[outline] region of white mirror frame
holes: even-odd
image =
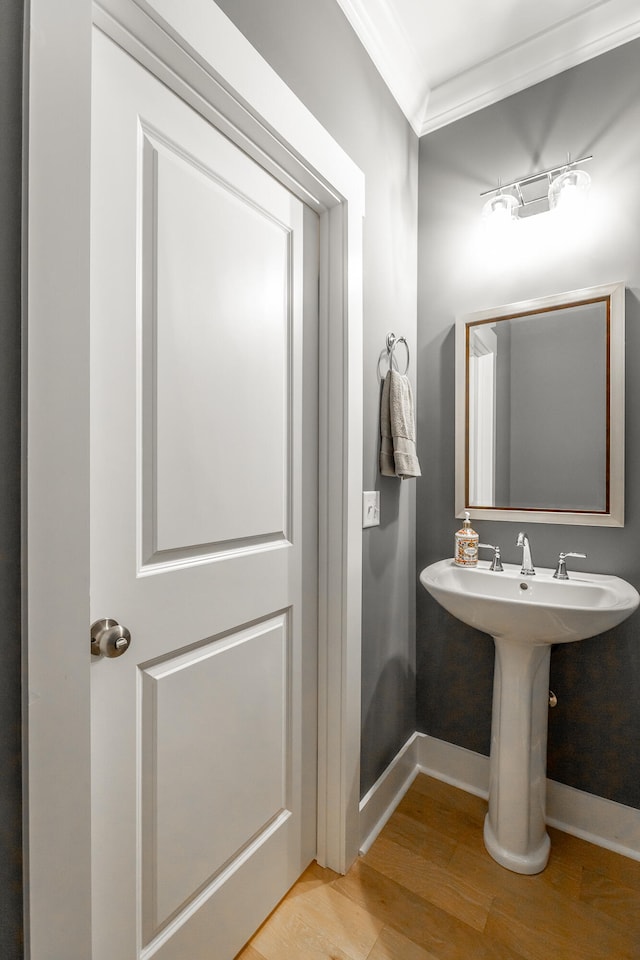
[[[613,283],[500,306],[460,316],[456,320],[455,494],[456,517],[463,517],[467,510],[473,519],[536,522],[620,527],[624,526],[624,435],[625,393],[625,283]],[[563,305],[607,296],[610,302],[609,449],[609,511],[605,513],[553,510],[469,507],[465,504],[467,457],[466,406],[467,399],[466,360],[467,328],[469,324]]]

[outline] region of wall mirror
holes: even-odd
[[[623,526],[624,516],[624,284],[618,283],[503,306],[458,317],[456,324],[456,516],[468,510],[474,519],[496,519],[533,522]]]

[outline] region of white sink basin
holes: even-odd
[[[576,641],[600,634],[622,622],[639,606],[640,595],[629,583],[615,576],[573,572],[569,580],[555,580],[551,569],[537,568],[536,576],[521,576],[519,565],[504,564],[504,572],[491,572],[488,564],[474,568],[457,567],[453,560],[441,560],[425,568],[419,576],[423,586],[442,606],[460,620],[496,638],[509,638],[517,641],[538,644],[550,644]]]
[[[498,863],[517,873],[533,874],[545,869],[551,844],[545,826],[546,782],[546,754],[551,644],[582,640],[609,630],[631,615],[639,605],[640,595],[630,584],[614,576],[574,573],[565,581],[553,579],[553,570],[538,568],[535,576],[521,576],[519,565],[504,564],[504,572],[490,572],[488,562],[473,568],[457,567],[451,558],[427,566],[419,576],[424,587],[445,609],[467,624],[493,636],[495,644],[495,660],[491,740],[489,807],[484,826],[484,839],[487,850]]]

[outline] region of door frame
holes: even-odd
[[[34,960],[64,955],[67,960],[87,960],[91,955],[91,833],[89,711],[89,302],[91,51],[92,20],[318,212],[320,218],[319,497],[318,861],[344,873],[358,853],[361,667],[362,285],[362,221],[364,214],[364,175],[212,0],[171,0],[30,0],[26,33],[25,214],[25,525],[25,895],[27,956]]]

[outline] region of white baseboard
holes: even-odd
[[[605,798],[598,797],[552,780],[547,780],[547,823],[556,828],[633,859],[640,860],[640,810],[623,805]]]
[[[489,773],[489,758],[467,749],[424,734],[417,734],[417,762],[421,772],[485,799],[488,799]]]
[[[360,854],[366,853],[402,799],[420,770],[417,759],[417,743],[420,735],[415,732],[360,802]]]
[[[421,772],[486,799],[488,795],[489,773],[489,758],[453,744],[417,732],[411,737],[360,803],[360,852],[365,854],[413,782],[417,773]],[[635,860],[640,860],[640,810],[590,794],[551,780],[547,780],[547,824]]]

